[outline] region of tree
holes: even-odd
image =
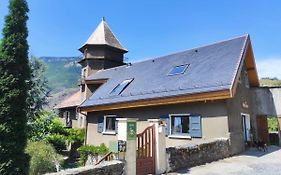
[[[26,0],[9,0],[9,13],[5,18],[5,22],[3,30],[3,35],[0,53],[0,129],[0,175],[13,174],[27,174],[29,159],[24,150],[27,142],[27,136],[26,132],[27,118],[28,105],[27,101],[30,77],[30,69],[28,63],[28,49],[29,47],[27,42],[28,32],[26,24],[29,16],[27,14],[29,10]]]
[[[39,115],[43,113],[43,106],[47,104],[47,98],[49,95],[50,91],[46,77],[44,75],[46,68],[43,62],[39,60],[39,59],[35,57],[31,57],[29,63],[31,70],[31,75],[30,88],[28,94],[28,101],[29,107],[28,116],[28,120],[30,123],[34,121]]]

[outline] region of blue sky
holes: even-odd
[[[36,56],[76,56],[80,55],[77,49],[83,44],[99,23],[103,15],[113,32],[121,42],[129,51],[126,55],[132,62],[163,55],[195,47],[249,33],[251,37],[254,52],[258,67],[260,77],[273,76],[281,78],[281,70],[278,65],[281,65],[281,1],[262,1],[238,0],[232,1],[214,0],[210,1],[172,0],[144,0],[140,1],[124,0],[120,1],[112,0],[43,0],[28,0],[30,10],[28,23],[29,33],[30,54]],[[8,11],[7,8],[8,0],[0,0],[0,28],[3,29],[3,20]]]

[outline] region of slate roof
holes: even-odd
[[[109,79],[102,86],[95,91],[91,97],[80,105],[81,108],[86,107],[113,104],[124,102],[130,102],[134,101],[169,97],[185,95],[199,93],[217,91],[231,89],[233,82],[239,66],[246,43],[248,39],[248,35],[240,37],[185,51],[140,62],[134,63],[130,66],[126,65],[114,68],[103,70],[101,70],[87,78],[87,80]],[[116,86],[124,80],[134,78],[134,79],[120,95],[116,96],[111,96],[110,93]],[[169,76],[168,73],[174,66],[182,65],[183,64],[190,64],[184,74],[181,74]]]
[[[105,21],[103,17],[102,20],[98,26],[88,39],[84,44],[79,50],[82,52],[83,52],[83,48],[87,45],[105,45],[122,50],[125,52],[128,52],[126,48],[125,49],[114,35],[110,29],[108,25]]]
[[[57,105],[55,107],[56,109],[67,108],[71,107],[75,107],[81,104],[80,91],[78,91],[69,97],[65,99]]]

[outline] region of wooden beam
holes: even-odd
[[[225,89],[225,90],[211,92],[186,95],[170,97],[153,99],[149,99],[136,101],[119,103],[107,105],[94,106],[88,107],[80,107],[80,111],[90,112],[97,111],[113,110],[118,109],[132,108],[148,106],[152,106],[165,105],[182,103],[193,102],[203,101],[212,100],[226,99],[231,98],[229,89]]]

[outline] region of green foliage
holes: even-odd
[[[31,158],[29,169],[29,174],[32,175],[38,175],[50,172],[55,172],[56,170],[56,164],[59,165],[61,161],[62,163],[63,157],[57,154],[55,150],[51,145],[46,142],[42,141],[38,141],[40,142],[28,142],[26,149],[26,152]]]
[[[71,128],[69,129],[68,130],[68,134],[67,138],[68,142],[72,144],[73,145],[80,147],[82,145],[83,145],[85,137],[85,130],[83,129]]]
[[[104,155],[108,153],[109,151],[109,150],[105,145],[103,142],[101,145],[100,143],[100,146],[98,148],[98,155]]]
[[[54,122],[55,118],[55,115],[52,113],[48,112],[44,112],[36,118],[35,119],[34,121],[29,123],[29,139],[32,141],[39,141],[45,139],[49,134],[50,136],[51,131],[50,131],[51,129],[54,130],[54,128],[63,128],[63,125],[58,123],[56,121]],[[58,124],[58,126],[54,126],[57,124],[53,124],[56,123]]]
[[[274,132],[278,131],[278,123],[277,118],[271,117],[273,118],[268,118],[268,126],[269,132]]]
[[[47,98],[49,94],[50,90],[48,86],[48,82],[44,74],[46,70],[46,67],[42,61],[35,57],[31,57],[29,63],[31,70],[31,75],[30,88],[28,94],[28,98],[27,100],[30,107],[28,113],[28,120],[31,122],[41,114],[43,109],[43,106],[47,104]]]
[[[60,120],[55,114],[48,112],[44,112],[36,118],[33,122],[29,123],[29,129],[30,127],[29,135],[29,139],[32,141],[37,141],[44,140],[48,142],[53,145],[58,152],[63,151],[61,150],[66,149],[66,143],[70,143],[73,145],[74,149],[79,147],[80,146],[84,143],[84,139],[85,133],[84,129],[65,128]]]
[[[104,145],[103,143],[98,146],[88,145],[81,146],[78,150],[80,156],[79,161],[81,165],[85,165],[86,162],[89,155],[94,156],[100,155],[104,155],[109,152],[109,150],[105,145],[105,143]]]
[[[28,16],[27,14],[29,10],[26,0],[9,0],[9,13],[5,18],[5,22],[2,34],[3,36],[0,48],[0,104],[0,175],[13,174],[20,174],[22,175],[27,174],[28,168],[28,158],[24,151],[27,141],[26,127],[28,106],[27,101],[30,78],[30,70],[28,62],[28,48],[27,38],[28,34],[27,25]]]
[[[260,82],[261,86],[274,86],[272,87],[277,86],[281,86],[281,80],[280,80],[277,78],[263,78],[259,80],[261,81]]]
[[[44,113],[39,116],[40,117],[35,118],[34,122],[33,122],[29,124],[30,128],[29,135],[29,139],[32,141],[37,141],[44,140],[48,142],[54,146],[57,151],[60,151],[66,148],[66,136],[68,135],[68,131],[54,114],[49,112],[44,112]]]
[[[65,136],[69,135],[69,132],[67,128],[65,128],[60,120],[57,116],[53,115],[52,117],[53,117],[47,127],[48,128],[48,132],[52,134],[56,134],[65,135]]]
[[[47,142],[54,146],[54,147],[58,152],[62,152],[61,151],[66,149],[66,137],[64,135],[56,134],[51,134],[49,135],[44,139],[47,141]]]

